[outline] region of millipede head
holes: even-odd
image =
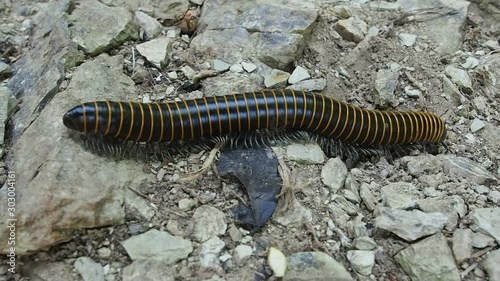
[[[73,108],[66,113],[63,117],[63,123],[67,128],[82,132],[86,131],[85,130],[84,125],[85,120],[85,116],[83,107],[80,105]]]

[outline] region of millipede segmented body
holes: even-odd
[[[288,90],[264,90],[264,91],[203,98],[165,103],[144,103],[101,101],[84,103],[68,111],[63,118],[63,122],[68,128],[89,134],[94,134],[117,140],[149,143],[196,139],[202,137],[210,137],[266,129],[290,129],[310,132],[327,138],[362,147],[371,147],[415,143],[442,143],[447,135],[444,121],[435,114],[423,112],[401,111],[385,111],[369,110],[354,106],[323,95],[308,92]]]

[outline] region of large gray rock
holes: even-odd
[[[38,280],[43,281],[47,280],[56,281],[60,281],[73,280],[74,276],[72,272],[73,269],[72,266],[63,262],[37,262],[31,263],[23,267],[22,272],[24,276],[31,278],[31,280]]]
[[[412,281],[459,281],[461,280],[459,272],[454,260],[452,252],[447,243],[446,237],[442,234],[438,233],[410,246],[396,254],[395,259],[400,265],[405,272],[409,275]]]
[[[74,71],[73,77],[66,91],[57,95],[55,99],[46,106],[38,117],[15,144],[12,150],[14,154],[8,170],[16,171],[17,181],[17,245],[16,249],[18,256],[72,239],[71,230],[96,227],[124,222],[123,195],[124,186],[136,187],[146,179],[146,175],[137,166],[136,161],[124,160],[119,162],[95,154],[84,148],[62,122],[62,117],[68,109],[83,102],[96,100],[117,99],[125,95],[131,95],[135,92],[134,82],[123,74],[123,57],[112,57],[103,54],[92,61],[83,64]],[[7,220],[7,212],[1,212],[0,217],[0,252],[5,253],[9,247],[6,242],[9,234],[5,224]],[[6,204],[4,196],[0,196],[0,204]]]
[[[473,224],[472,228],[475,230],[488,235],[492,237],[496,240],[499,245],[500,243],[500,207],[495,208],[487,208],[475,209],[471,214]]]
[[[190,46],[199,54],[207,59],[214,58],[221,59],[228,63],[233,64],[248,58],[256,58],[268,65],[274,68],[283,69],[292,63],[301,53],[303,48],[304,40],[303,35],[292,33],[264,33],[258,32],[250,33],[244,28],[233,28],[221,30],[206,30],[194,38],[191,42]]]
[[[399,209],[408,209],[416,206],[418,197],[418,192],[416,188],[413,184],[409,183],[401,182],[391,183],[381,188],[381,193],[382,199],[385,205],[390,208]]]
[[[374,90],[372,95],[374,100],[375,104],[380,107],[385,108],[389,106],[397,106],[398,102],[394,94],[394,92],[397,86],[399,75],[398,71],[393,71],[389,69],[380,69],[377,73],[375,80]]]
[[[147,232],[130,238],[122,242],[123,246],[132,260],[150,260],[161,261],[168,265],[184,259],[193,251],[192,242],[181,237],[177,236],[171,236],[168,232],[152,229]]]
[[[498,180],[495,175],[489,172],[484,168],[480,165],[473,161],[463,157],[459,157],[450,155],[440,155],[438,156],[442,163],[443,167],[443,171],[449,176],[453,178],[457,178],[460,180],[466,180],[473,183],[489,186],[493,186],[498,184]]]
[[[302,252],[293,254],[287,258],[287,270],[283,279],[285,281],[320,281],[324,280],[339,281],[352,281],[353,279],[341,263],[338,262],[326,254],[321,252]]]
[[[146,58],[149,62],[159,69],[163,68],[169,63],[172,49],[173,38],[165,37],[161,37],[154,39],[147,42],[136,45],[136,48],[140,54]]]
[[[192,218],[194,226],[193,231],[193,235],[198,242],[204,242],[211,238],[224,234],[227,228],[227,224],[225,221],[225,216],[223,212],[214,207],[208,205],[204,205],[197,208],[194,213]]]
[[[350,18],[343,20],[338,21],[335,27],[336,31],[342,36],[344,40],[351,41],[357,43],[361,42],[364,38],[368,31],[368,27],[367,23],[357,17],[350,17]]]
[[[455,259],[459,265],[464,261],[471,257],[472,253],[472,249],[473,245],[472,240],[473,231],[467,228],[468,229],[458,229],[454,232],[453,237],[453,247],[452,247]]]
[[[63,81],[65,74],[65,69],[75,66],[79,62],[83,60],[81,53],[77,49],[77,45],[71,41],[70,32],[65,22],[57,20],[51,28],[46,36],[33,41],[37,44],[19,60],[13,66],[15,74],[9,81],[7,85],[18,99],[23,99],[22,105],[16,115],[15,126],[13,132],[14,139],[18,138],[40,113],[43,108],[49,103],[59,90],[59,85]]]
[[[323,183],[328,187],[332,193],[335,193],[344,186],[345,181],[347,176],[347,168],[345,164],[341,159],[337,157],[338,158],[332,158],[327,161],[323,167],[321,171],[321,179]]]
[[[72,39],[87,53],[94,56],[120,45],[127,40],[138,39],[139,33],[139,29],[130,12],[121,7],[109,7],[96,0],[80,1],[73,12],[68,19],[72,22],[71,31]]]
[[[413,241],[418,239],[438,232],[442,230],[447,220],[446,216],[440,213],[424,213],[418,210],[408,211],[385,208],[380,208],[380,214],[375,218],[376,227],[389,231],[406,240],[407,241]]]
[[[162,25],[155,19],[145,13],[141,11],[136,11],[135,14],[134,19],[139,27],[144,31],[144,34],[143,39],[145,40],[149,40],[153,38],[154,38],[161,33],[162,29]]]
[[[416,18],[419,19],[426,18],[418,30],[411,30],[420,37],[425,36],[432,40],[437,47],[435,51],[442,55],[448,54],[452,54],[460,49],[463,35],[462,26],[466,23],[469,1],[461,0],[438,0],[434,1],[420,0],[399,0],[397,1],[403,12],[413,12],[417,10],[426,9],[430,10],[440,8],[445,8],[454,12],[446,16],[435,17],[429,20],[428,15],[417,15]]]
[[[201,82],[203,86],[205,96],[217,96],[254,91],[258,91],[264,88],[263,78],[259,75],[254,73],[250,74],[241,74],[228,72],[221,76],[209,78],[206,79]]]
[[[317,16],[317,10],[297,5],[283,5],[282,2],[275,0],[266,1],[250,0],[206,0],[203,6],[200,24],[207,25],[207,29],[215,30],[220,29],[244,28],[249,31],[271,33],[293,33],[302,34],[307,36],[312,30]]]
[[[77,258],[74,265],[75,269],[81,276],[84,281],[104,281],[104,274],[103,267],[98,263],[94,261],[89,257],[81,257]]]

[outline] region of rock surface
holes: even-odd
[[[182,238],[177,236],[173,236],[166,232],[153,229],[147,232],[130,238],[122,242],[123,246],[132,260],[151,260],[160,261],[168,265],[176,263],[177,261],[185,259],[193,250],[191,241]]]
[[[159,69],[161,69],[168,64],[170,59],[172,46],[173,41],[172,38],[164,37],[160,37],[150,41],[136,45],[136,48],[140,54],[146,58],[149,62]]]
[[[104,281],[104,276],[103,267],[98,263],[97,263],[90,258],[88,257],[81,257],[77,259],[76,260],[74,265],[76,270],[81,276],[84,281]]]
[[[227,224],[225,221],[225,215],[221,211],[216,208],[207,205],[203,205],[196,209],[193,215],[193,221],[194,225],[193,234],[197,241],[202,242],[206,241],[211,238],[224,234],[227,228]]]
[[[400,264],[403,269],[413,280],[422,281],[446,280],[455,281],[460,281],[461,280],[459,272],[454,260],[451,249],[448,247],[446,239],[441,233],[439,233],[418,242],[399,252],[395,257],[396,261]]]
[[[175,281],[175,275],[170,267],[168,263],[163,262],[154,260],[135,260],[131,264],[124,268],[122,275],[123,281],[132,281],[136,280],[153,281],[159,280],[166,281]]]
[[[301,253],[295,253],[287,258],[288,265],[288,269],[283,279],[288,281],[295,280],[299,281],[314,280],[325,280],[348,281],[353,280],[342,264],[336,261],[325,253],[319,252],[303,252]]]

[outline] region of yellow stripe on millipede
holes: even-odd
[[[235,94],[232,95],[235,102],[235,105],[237,114],[238,130],[238,131],[242,131],[241,122],[241,118],[239,108],[238,100]]]
[[[285,118],[284,125],[285,129],[287,127],[288,117],[288,105],[286,97],[284,90],[281,90],[281,92],[283,96],[285,108]]]
[[[97,102],[94,102],[95,110],[95,132],[93,133],[97,134],[98,130],[99,118],[99,112]]]
[[[303,91],[302,90],[303,98],[303,105],[304,105],[301,124],[300,124],[299,128],[303,129],[301,128],[303,128],[304,121],[305,123],[305,118],[307,114],[307,97],[305,92]]]
[[[336,124],[334,128],[330,133],[328,136],[329,137],[331,137],[337,129],[340,122],[342,111],[342,106],[341,102],[334,99],[332,99],[332,102],[336,102],[338,103],[339,111],[337,118],[337,120]],[[335,112],[332,112],[332,116],[334,113]]]
[[[349,133],[345,139],[346,143],[348,138],[349,140],[349,138],[354,131],[354,130],[356,126],[356,118],[357,120],[356,114],[356,110],[357,108],[353,106],[351,106],[353,110],[353,115],[354,119],[353,120],[351,129]],[[347,105],[348,107],[351,105]]]
[[[222,134],[222,122],[220,113],[219,106],[217,99],[218,98],[214,96],[214,102],[216,106],[215,106],[217,113],[218,122],[219,128],[219,134]],[[229,123],[229,130],[231,133],[231,124],[229,111],[229,107],[227,106],[227,110]],[[225,99],[227,105],[227,101],[225,97],[226,96],[222,97]]]
[[[387,117],[389,124],[389,128],[388,132],[389,134],[389,138],[386,144],[391,144],[393,129],[392,121],[389,115],[386,111],[383,111],[383,115],[384,113]],[[384,124],[384,129],[387,129],[387,123]],[[379,143],[380,146],[383,142],[383,137]]]
[[[192,117],[191,116],[189,107],[186,100],[183,100],[184,105],[185,105],[188,116],[189,125],[190,125],[191,138],[194,138],[194,129],[192,121]]]
[[[415,132],[413,124],[413,117],[412,112],[407,112],[408,119],[410,120],[410,137],[408,142],[411,143],[414,141],[414,132]]]
[[[273,96],[275,103],[275,117],[276,119],[275,128],[278,128],[279,126],[279,110],[277,97],[275,92],[273,91],[275,90],[271,90],[271,92]]]
[[[138,137],[136,141],[139,141],[141,138],[143,133],[144,125],[144,112],[143,108],[142,103],[138,103],[141,113],[141,124],[140,131]]]
[[[86,108],[84,104],[82,104],[83,115],[84,131],[86,134],[87,132],[87,124],[86,111],[85,107]]]
[[[204,135],[204,131],[203,126],[202,119],[198,104],[196,99],[193,99],[193,101],[195,105],[198,117],[199,117],[199,120],[200,134],[201,132],[200,137],[203,137]]]
[[[227,98],[227,96],[223,96],[224,100],[225,100],[227,112],[228,116],[229,132],[232,132],[231,117],[229,105]],[[217,106],[216,106],[217,108],[219,107]],[[222,128],[220,129],[222,130]],[[222,131],[220,132],[222,133]],[[219,118],[220,120],[220,117]]]
[[[109,101],[105,101],[107,105],[108,111],[108,122],[106,130],[104,134],[106,136],[109,132],[111,125],[112,114],[111,107]]]
[[[345,130],[346,129],[349,118],[349,106],[347,104],[343,103],[341,104],[346,106],[346,117],[344,121],[344,125],[341,131],[338,136],[340,137],[343,133]]]
[[[378,116],[378,111],[372,111],[373,115],[374,113],[375,121],[375,129],[374,133],[375,132],[371,142],[367,145],[373,145],[373,144],[376,140],[378,136],[379,132],[378,131],[378,119],[377,114]]]
[[[161,142],[163,140],[164,130],[164,121],[163,112],[159,103],[155,103],[158,108],[160,117],[160,124],[161,128],[160,133],[160,137],[158,141]]]
[[[174,103],[178,111],[179,121],[180,119],[181,131],[181,140],[184,140],[184,124],[181,112],[179,105],[179,104],[180,103],[176,102]]]
[[[258,129],[262,128],[260,126],[260,111],[257,97],[255,92],[252,92],[255,102],[257,114],[257,129]]]
[[[151,127],[150,131],[150,135],[147,141],[149,143],[151,140],[153,135],[154,129],[154,117],[152,107],[150,103],[147,103],[148,107],[149,107],[151,123],[150,125]]]
[[[406,122],[405,117],[402,113],[398,111],[397,113],[401,116],[403,123],[403,130],[404,128],[403,136],[403,140],[402,138],[401,143],[403,143],[407,142],[408,133],[407,126]]]
[[[247,122],[248,120],[247,125],[248,125],[247,129],[250,130],[251,130],[251,124],[250,111],[248,101],[246,95],[248,94],[244,94],[242,95],[245,102],[245,105],[247,113]]]
[[[328,98],[327,99],[330,103],[331,107],[329,115],[329,119],[327,123],[327,124],[323,130],[320,134],[323,135],[325,131],[329,128],[331,121],[333,117],[334,111],[334,103],[333,105],[334,101],[332,99]]]
[[[372,116],[371,118],[370,114],[371,116],[370,111],[369,111],[365,109],[363,111],[365,112],[368,117],[368,125],[367,129],[366,136],[361,143],[361,144],[365,144],[368,139],[368,136],[370,136],[370,131],[372,128]],[[363,129],[364,128],[360,129],[363,130]],[[361,113],[363,113],[362,111]]]
[[[298,112],[296,97],[295,93],[292,89],[291,91],[293,99],[294,113],[293,122],[292,127],[295,128],[296,122],[297,110]]]
[[[322,95],[321,94],[322,100],[322,109],[321,113],[320,120],[318,123],[317,127],[314,130],[314,132],[317,132],[318,128],[319,130],[320,125],[324,124],[323,123],[322,121],[324,116],[326,103],[325,101],[325,97]]]
[[[120,135],[120,134],[122,130],[124,116],[122,103],[119,100],[118,104],[120,109],[120,121],[118,130],[115,136],[113,137],[116,138]]]
[[[316,95],[312,95],[313,99],[313,109],[311,117],[311,120],[309,124],[306,129],[307,131],[310,128],[314,121],[314,119],[316,111],[317,102],[316,101]]]
[[[269,110],[266,94],[266,92],[262,91],[261,92],[263,95],[265,107],[266,113],[266,128],[269,128],[270,124],[270,119]]]
[[[128,134],[125,139],[126,140],[128,140],[130,138],[134,124],[134,110],[133,106],[131,102],[128,102],[130,109],[131,119],[130,126]]]
[[[209,126],[210,136],[214,135],[213,134],[213,131],[211,115],[208,103],[206,98],[204,96],[203,98],[207,111]]]
[[[397,144],[399,143],[400,133],[400,128],[399,121],[395,113],[393,112],[395,111],[390,111],[393,116],[394,116],[396,123],[397,134],[395,135],[397,135],[396,139],[394,143]]]
[[[425,112],[422,112],[421,115],[423,116],[424,122],[425,134],[422,140],[422,141],[427,142],[429,138],[430,128],[431,125],[427,115]]]
[[[166,102],[168,103],[165,103],[167,107],[168,113],[169,111],[169,115],[171,126],[171,137],[170,142],[172,142],[173,141],[175,137],[175,133],[174,120],[173,111],[171,110],[170,103]]]
[[[437,142],[438,130],[439,123],[438,125],[437,119],[433,114],[429,114],[431,118],[433,121],[434,126],[432,128],[432,142]]]

